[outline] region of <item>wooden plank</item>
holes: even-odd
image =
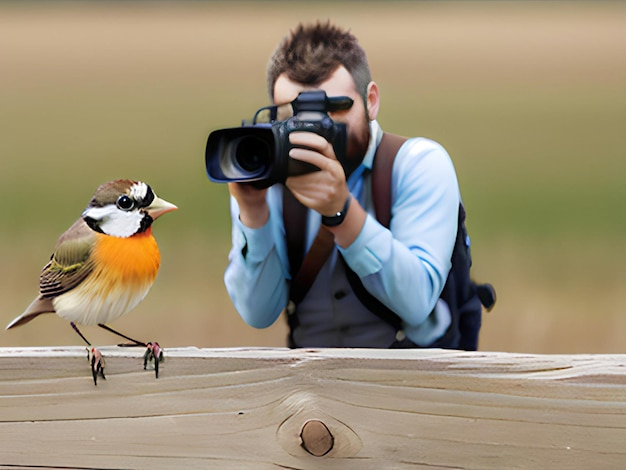
[[[33,467],[126,469],[213,468],[308,468],[351,469],[376,468],[569,468],[626,468],[626,355],[566,355],[550,356],[433,350],[368,350],[206,349],[184,348],[167,350],[158,381],[152,372],[142,370],[142,351],[110,347],[101,349],[106,358],[107,379],[94,387],[83,348],[0,348],[0,469]],[[301,431],[308,422],[305,437],[312,453],[324,456],[314,456],[302,447]]]

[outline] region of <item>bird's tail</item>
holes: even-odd
[[[34,300],[24,312],[9,323],[6,327],[7,330],[25,324],[29,322],[41,314],[48,313],[56,313],[51,299],[47,298],[39,297]]]

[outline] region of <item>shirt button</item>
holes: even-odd
[[[336,292],[335,291],[334,297],[336,300],[340,300],[346,296],[347,294],[345,291],[341,290]]]

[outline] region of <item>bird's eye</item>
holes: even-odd
[[[126,195],[121,195],[117,200],[117,207],[122,210],[127,211],[129,211],[133,209],[135,205],[134,201],[128,196]]]

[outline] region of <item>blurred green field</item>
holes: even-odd
[[[59,236],[79,215],[100,183],[125,176],[148,181],[158,194],[181,208],[154,224],[162,255],[162,270],[150,295],[132,314],[114,324],[118,329],[169,346],[284,346],[285,327],[282,322],[264,331],[245,326],[232,307],[221,280],[231,239],[226,187],[209,183],[204,172],[204,146],[209,130],[236,125],[266,103],[265,63],[280,38],[299,21],[331,18],[355,31],[368,52],[372,72],[382,91],[381,125],[397,134],[430,136],[448,148],[457,168],[472,234],[475,277],[495,283],[500,298],[496,309],[485,317],[480,349],[540,353],[624,353],[626,334],[626,53],[626,4],[618,2],[346,2],[123,2],[0,3],[0,323],[6,324],[35,298],[38,275]],[[80,344],[65,321],[50,315],[21,328],[0,334],[0,346]],[[85,332],[99,344],[111,344],[114,338],[88,327]]]

